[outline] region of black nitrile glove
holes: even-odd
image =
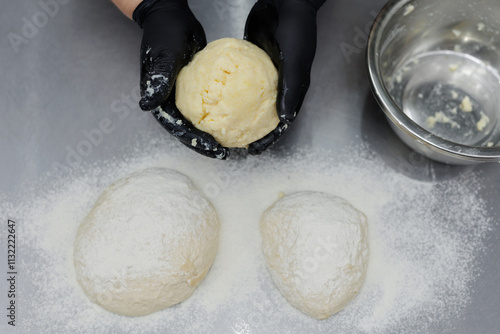
[[[270,57],[277,68],[279,73],[277,104],[277,112],[281,122],[276,129],[262,139],[250,144],[248,149],[250,154],[260,154],[275,143],[283,134],[296,117],[300,109],[310,84],[310,73],[316,50],[317,33],[316,22],[317,12],[326,0],[259,0],[253,7],[246,21],[244,38],[262,48]]]
[[[153,110],[152,113],[155,118],[163,127],[168,132],[178,139],[183,144],[189,148],[200,154],[211,158],[215,158],[223,160],[228,158],[229,154],[229,150],[218,143],[211,135],[196,128],[188,121],[184,117],[175,105],[175,92],[172,92],[171,96],[159,107]]]
[[[203,28],[190,9],[186,0],[144,0],[134,11],[133,18],[144,31],[141,47],[141,99],[139,103],[142,110],[152,112],[158,122],[170,133],[185,145],[199,153],[209,157],[223,159],[227,158],[229,151],[221,145],[210,135],[196,128],[182,116],[175,104],[175,96],[174,87],[177,76],[182,67],[188,64],[196,53],[205,47],[207,43]]]

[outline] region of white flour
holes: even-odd
[[[148,152],[137,152],[122,161],[112,161],[82,168],[71,173],[54,173],[45,177],[32,191],[20,195],[16,204],[6,200],[0,204],[0,210],[19,221],[18,244],[20,264],[19,327],[22,333],[178,333],[413,333],[424,333],[430,328],[449,330],[448,324],[461,316],[470,299],[470,285],[477,276],[475,260],[483,248],[483,240],[493,223],[488,214],[485,202],[477,195],[481,188],[478,176],[468,169],[458,176],[438,181],[416,181],[393,169],[363,147],[349,147],[350,155],[327,152],[295,152],[288,156],[272,156],[250,157],[224,162],[210,160],[189,152],[178,144],[166,141],[151,144]],[[169,167],[181,171],[192,179],[197,187],[211,200],[219,214],[221,225],[219,251],[211,271],[189,299],[169,309],[139,318],[127,318],[107,312],[89,301],[76,282],[72,261],[73,242],[79,225],[103,189],[112,182],[143,167]],[[360,293],[344,310],[324,321],[314,320],[302,314],[287,303],[274,286],[265,266],[259,229],[260,216],[278,197],[279,192],[289,193],[306,190],[321,191],[342,197],[367,215],[369,226],[370,261],[365,283]]]

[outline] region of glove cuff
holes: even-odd
[[[188,7],[187,0],[143,0],[137,7],[134,11],[132,17],[135,22],[142,28],[145,21],[148,15],[154,11],[161,9],[178,9],[184,7]]]
[[[325,0],[303,0],[307,3],[308,3],[317,10],[319,10],[322,5],[327,1]]]

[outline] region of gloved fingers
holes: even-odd
[[[152,113],[156,120],[162,125],[164,129],[185,145],[196,152],[208,157],[224,160],[229,156],[229,150],[220,144],[209,134],[197,129],[188,121],[182,115],[175,105],[175,98],[171,97],[163,105],[156,108],[152,111]]]
[[[292,123],[298,115],[307,92],[310,85],[310,71],[302,71],[298,68],[289,66],[285,60],[280,68],[279,75],[277,100],[276,104],[278,116],[281,122],[288,124]]]
[[[216,150],[218,151],[207,151],[207,150],[194,147],[191,145],[186,144],[182,142],[181,143],[190,149],[203,156],[210,158],[222,160],[226,160],[229,156],[229,150],[225,148],[219,149]]]
[[[274,130],[264,137],[254,142],[249,145],[248,150],[249,154],[254,155],[259,155],[277,142],[286,131],[290,125],[281,122]]]
[[[278,1],[259,0],[252,9],[247,19],[245,30],[245,38],[263,49],[271,58],[279,72],[277,104],[277,112],[281,122],[289,124],[294,121],[301,107],[310,84],[310,72],[316,48],[316,10],[306,1],[300,6],[293,2],[284,2],[280,5]]]
[[[144,87],[142,97],[139,103],[140,108],[145,111],[149,111],[158,107],[168,96],[172,86],[168,83],[172,80],[160,74],[153,74],[151,75],[147,75],[144,79]]]
[[[276,31],[279,19],[277,8],[268,1],[264,1],[260,0],[254,5],[249,14],[245,26],[244,35],[244,39],[254,44],[264,50],[270,57],[277,68],[281,60],[279,48],[275,36]]]
[[[281,54],[281,60],[279,68],[278,94],[277,101],[278,116],[283,123],[290,123],[294,121],[301,107],[306,94],[310,85],[310,74],[316,50],[316,21],[315,12],[309,16],[297,16],[301,13],[297,13],[282,18],[275,35],[279,45]]]
[[[204,30],[201,24],[190,10],[186,1],[179,1],[171,4],[167,9],[161,6],[167,6],[167,2],[159,2],[155,5],[160,9],[151,10],[144,25],[144,30],[141,48],[141,93],[140,108],[149,111],[161,105],[169,96],[175,84],[176,77],[181,69],[190,62],[195,54],[206,46],[206,38]]]
[[[171,61],[171,57],[165,51],[158,54],[154,54],[151,47],[144,45],[141,49],[141,99],[139,102],[141,109],[145,111],[149,111],[158,107],[168,98],[173,88],[174,76],[178,73],[172,73],[171,71],[167,71],[167,67],[164,63]]]
[[[266,1],[258,0],[251,9],[247,17],[244,30],[244,39],[251,40],[249,39],[259,40],[258,36],[259,34],[268,32],[269,28],[266,26],[275,26],[276,28],[278,15],[277,8],[271,4]],[[266,35],[272,35],[272,31]]]

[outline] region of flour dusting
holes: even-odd
[[[478,194],[481,190],[480,177],[470,170],[443,180],[417,181],[386,165],[383,160],[362,146],[349,147],[342,154],[325,151],[295,151],[285,154],[241,157],[224,162],[186,154],[185,147],[168,141],[159,141],[146,151],[138,151],[121,160],[83,166],[70,172],[55,170],[41,180],[34,190],[17,196],[18,202],[3,200],[0,209],[19,221],[20,283],[18,328],[24,333],[161,333],[166,332],[201,333],[332,333],[423,333],[428,328],[446,328],[447,324],[460,317],[471,298],[470,285],[477,276],[476,259],[484,249],[483,241],[493,224],[484,201]],[[106,311],[89,301],[76,281],[72,260],[74,240],[79,226],[105,187],[128,174],[149,167],[165,167],[177,170],[191,178],[196,186],[213,204],[219,215],[221,225],[218,254],[210,272],[188,300],[168,309],[138,318],[120,316]],[[275,287],[265,265],[259,228],[261,214],[283,193],[292,193],[298,191],[320,191],[344,198],[366,215],[369,223],[370,258],[366,280],[359,294],[345,309],[326,320],[320,321],[309,318],[290,306]]]

